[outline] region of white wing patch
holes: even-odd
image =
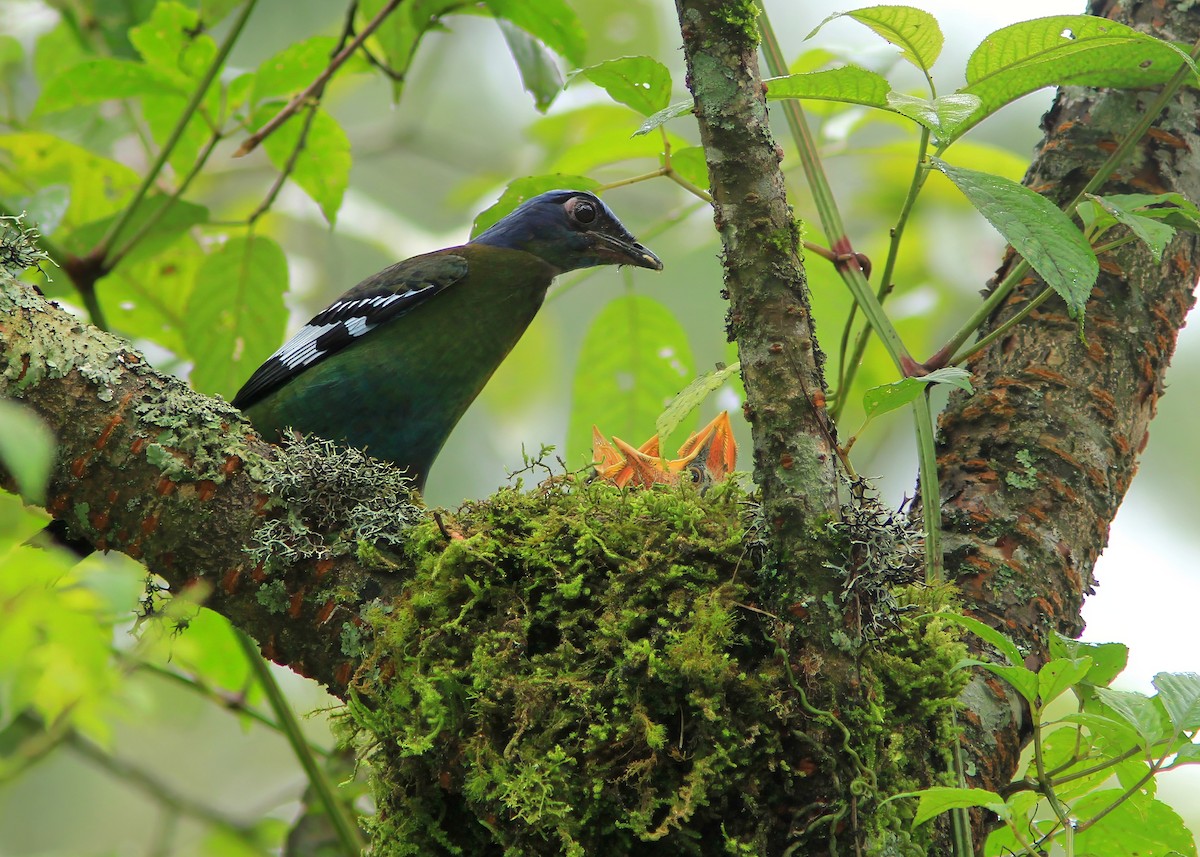
[[[340,348],[348,341],[361,336],[375,328],[381,311],[393,303],[407,299],[428,290],[433,286],[426,285],[399,293],[336,302],[325,309],[271,356],[270,360],[277,360],[290,371],[314,363],[329,352],[321,346],[337,344]]]

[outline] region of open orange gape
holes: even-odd
[[[655,435],[637,448],[614,436],[611,444],[597,427],[593,426],[593,457],[597,477],[621,487],[629,486],[646,488],[656,484],[678,485],[686,476],[702,487],[725,480],[735,467],[737,450],[727,412],[722,411],[717,417],[693,435],[681,446],[675,459],[661,458],[659,436]]]

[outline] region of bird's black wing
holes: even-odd
[[[368,332],[409,312],[443,290],[467,276],[468,264],[464,257],[450,253],[435,253],[406,260],[389,267],[361,282],[319,313],[259,367],[232,400],[235,407],[246,408],[287,383],[310,367],[336,353]]]

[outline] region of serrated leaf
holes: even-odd
[[[1200,729],[1200,674],[1191,672],[1183,673],[1172,673],[1160,672],[1153,678],[1153,683],[1176,731],[1181,732]]]
[[[1050,636],[1049,646],[1051,656],[1056,658],[1060,657],[1075,658],[1085,655],[1092,659],[1092,666],[1082,681],[1085,685],[1106,686],[1119,674],[1124,670],[1128,660],[1128,647],[1120,643],[1093,643],[1076,640],[1055,633]]]
[[[626,295],[608,303],[590,325],[583,341],[575,374],[567,450],[570,462],[590,460],[593,424],[603,426],[606,433],[639,442],[651,433],[659,415],[670,400],[695,372],[690,346],[684,329],[666,306],[643,295]]]
[[[1140,857],[1196,857],[1197,853],[1194,837],[1181,817],[1169,805],[1140,793],[1125,798],[1125,792],[1120,788],[1100,790],[1079,798],[1071,807],[1072,816],[1086,821],[1105,813],[1095,824],[1083,825],[1074,838],[1074,853],[1082,855],[1136,855]]]
[[[1003,798],[997,793],[982,789],[972,789],[952,787],[932,787],[906,795],[919,797],[918,806],[912,823],[915,827],[947,811],[960,808],[979,807],[987,808],[1003,818],[1009,815],[1008,807]]]
[[[942,145],[948,143],[956,136],[957,130],[973,115],[980,105],[980,99],[975,95],[958,93],[939,97],[933,100],[915,97],[891,91],[887,96],[887,104],[889,109],[914,120],[931,131],[936,145]]]
[[[973,617],[954,613],[938,614],[940,618],[960,625],[994,647],[1003,654],[1011,665],[1022,665],[1024,660],[1017,646],[1005,635],[983,622]]]
[[[1023,666],[1007,666],[986,662],[976,662],[975,664],[1003,679],[1010,685],[1032,706],[1037,705],[1038,691],[1038,681],[1037,674]]]
[[[634,56],[615,59],[581,69],[578,74],[604,89],[615,101],[626,105],[648,117],[653,116],[668,106],[671,90],[671,77],[666,67],[652,58],[644,56]]]
[[[561,174],[553,174],[524,177],[510,182],[496,203],[478,214],[473,223],[470,235],[473,238],[493,225],[528,199],[550,190],[565,189],[593,191],[599,187],[599,183],[585,176]]]
[[[253,370],[275,350],[282,340],[287,318],[283,297],[288,281],[286,258],[277,243],[263,236],[251,235],[231,239],[208,256],[201,266],[185,319],[184,337],[194,364],[191,379],[193,387],[202,392],[231,395]]]
[[[685,100],[672,104],[648,117],[631,136],[635,137],[644,135],[654,130],[674,118],[691,113],[695,103],[691,100]]]
[[[849,17],[865,25],[885,40],[901,49],[902,57],[927,75],[939,55],[944,42],[944,38],[936,19],[929,13],[913,7],[896,5],[882,5],[848,12],[840,12],[829,16],[808,34],[805,39],[812,38],[827,22],[840,17]]]
[[[114,99],[132,98],[150,94],[186,95],[186,89],[177,78],[142,63],[105,57],[82,62],[67,69],[50,80],[45,86],[37,103],[36,114],[41,115]]]
[[[147,65],[171,73],[179,73],[190,80],[201,77],[215,56],[217,49],[215,42],[199,25],[199,16],[195,11],[173,0],[158,0],[150,18],[129,30],[129,38]]]
[[[1070,315],[1081,320],[1086,303],[1099,272],[1098,261],[1083,235],[1067,215],[1046,198],[1015,182],[993,175],[950,165],[933,157],[931,164],[948,177],[977,209],[1033,268],[1066,302]]]
[[[1092,665],[1092,659],[1086,655],[1075,659],[1065,658],[1053,659],[1042,666],[1038,672],[1038,697],[1043,707],[1051,702],[1086,676]]]
[[[0,400],[0,466],[11,475],[24,498],[41,506],[45,501],[45,492],[53,462],[56,443],[54,435],[42,420],[32,410],[16,401]]]
[[[888,106],[887,97],[892,90],[889,82],[879,74],[853,65],[847,65],[836,68],[772,78],[765,81],[768,101],[789,98],[824,100],[884,108]]]
[[[292,44],[260,64],[253,74],[253,99],[256,103],[275,96],[290,96],[306,88],[328,64],[332,55],[337,50],[338,40],[331,36],[315,36]]]
[[[1146,245],[1155,261],[1160,263],[1166,247],[1175,234],[1175,229],[1155,218],[1144,215],[1134,210],[1127,209],[1119,202],[1109,198],[1088,194],[1088,199],[1111,217],[1113,221],[1125,225]]]
[[[1164,726],[1162,712],[1152,699],[1140,693],[1114,690],[1107,688],[1096,688],[1095,693],[1098,700],[1129,724],[1143,740],[1144,745],[1149,746],[1164,737]]]
[[[1177,70],[1185,55],[1172,45],[1108,19],[1084,15],[1066,15],[1041,18],[1005,27],[987,36],[969,58],[966,71],[967,84],[961,91],[981,97],[982,107],[969,124],[975,124],[1017,98],[1046,86],[1067,85],[1102,87],[1148,87],[1163,83]]]
[[[510,22],[499,19],[498,24],[518,68],[525,90],[534,97],[535,109],[544,114],[562,90],[564,85],[562,74],[551,52],[540,41]]]
[[[301,151],[296,159],[289,177],[319,205],[327,221],[334,225],[348,183],[352,163],[350,141],[343,129],[326,111],[316,109]],[[263,147],[277,169],[284,170],[292,158],[307,120],[308,115],[296,115],[279,127],[263,141]],[[256,112],[255,127],[260,127],[278,113],[282,106],[277,104]]]
[[[729,378],[740,371],[740,362],[733,365],[712,370],[701,375],[695,379],[671,399],[667,406],[658,417],[655,424],[656,434],[662,439],[670,437],[688,415],[701,405],[708,396],[722,387]]]
[[[583,65],[586,43],[586,34],[575,13],[564,0],[485,0],[485,4],[497,19],[505,19],[541,41],[575,66]]]
[[[863,405],[866,416],[872,418],[907,405],[916,399],[930,385],[944,383],[961,389],[968,393],[974,393],[970,380],[970,373],[959,367],[945,367],[925,375],[905,378],[899,381],[870,388],[864,393]]]

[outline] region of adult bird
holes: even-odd
[[[604,202],[587,191],[554,190],[532,198],[468,243],[400,261],[356,285],[315,317],[254,372],[232,402],[269,441],[288,428],[351,445],[406,469],[418,490],[422,490],[430,468],[455,425],[533,320],[554,277],[567,271],[601,265],[629,265],[661,271],[662,262],[630,234]]]

